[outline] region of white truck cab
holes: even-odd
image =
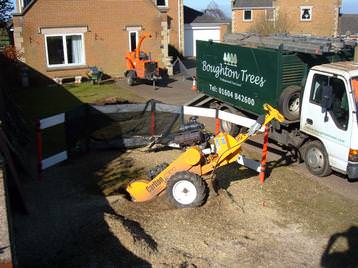
[[[303,152],[303,157],[307,167],[311,173],[320,176],[325,176],[329,174],[332,169],[347,175],[349,179],[358,179],[358,66],[351,62],[339,62],[312,67],[309,73],[301,101],[300,131],[309,136],[309,140],[305,145]]]

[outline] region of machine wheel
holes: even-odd
[[[159,165],[158,165],[150,170],[149,169],[148,176],[151,180],[153,179],[169,166],[169,164],[165,162],[166,163],[163,163]]]
[[[315,141],[311,141],[306,144],[305,147],[304,158],[305,164],[307,168],[312,174],[320,177],[324,177],[329,175],[332,171],[329,164],[329,160],[328,155],[323,145],[320,141],[316,140]]]
[[[136,75],[134,71],[130,71],[127,73],[126,80],[127,78],[127,83],[129,86],[133,86],[134,84]]]
[[[220,123],[220,127],[221,131],[222,131],[229,134],[234,137],[240,133],[241,127],[233,123],[227,121],[221,120]],[[238,114],[238,111],[231,107],[227,106],[222,106],[219,108],[221,111],[230,112],[228,113]]]
[[[199,175],[186,171],[181,172],[177,172],[169,179],[167,187],[167,195],[170,203],[179,208],[191,208],[201,206],[205,202],[207,195],[207,186],[203,179]]]
[[[300,105],[301,91],[301,87],[299,86],[288,86],[282,93],[280,97],[279,104],[279,108],[280,112],[284,115],[286,119],[291,121],[298,120],[300,115]]]

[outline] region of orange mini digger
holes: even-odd
[[[202,177],[204,175],[211,174],[218,168],[237,161],[241,163],[240,159],[244,159],[241,155],[241,145],[251,137],[255,135],[261,127],[266,125],[275,119],[282,123],[285,119],[278,111],[266,103],[263,107],[268,114],[260,116],[256,122],[246,133],[240,134],[235,138],[226,133],[221,133],[214,137],[212,142],[209,148],[203,150],[197,146],[193,146],[188,149],[169,165],[162,165],[156,170],[156,174],[153,174],[152,179],[138,179],[129,183],[126,189],[134,202],[144,202],[152,199],[166,191],[169,201],[175,206],[180,208],[195,207],[202,205],[207,197],[207,187]]]
[[[146,80],[153,81],[153,86],[155,89],[155,84],[157,80],[161,78],[159,72],[158,61],[152,60],[149,52],[149,55],[145,52],[141,50],[144,39],[153,37],[148,33],[144,33],[140,35],[135,51],[127,52],[125,59],[126,59],[127,71],[126,69],[125,75],[127,82],[129,86],[133,86],[136,81],[142,80]]]

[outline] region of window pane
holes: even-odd
[[[63,40],[61,36],[56,36],[54,37],[47,37],[47,48],[49,65],[62,64],[64,64],[65,63],[64,59],[64,55]]]
[[[274,19],[274,10],[272,9],[267,9],[266,12],[266,19],[270,21],[273,21]]]
[[[312,10],[311,8],[302,8],[301,11],[301,19],[304,20],[311,20],[311,16]]]
[[[67,52],[68,60],[68,64],[82,64],[83,62],[83,53],[82,40],[82,36],[80,35],[75,35],[71,36],[67,36],[66,38]]]
[[[137,34],[135,32],[131,32],[130,35],[131,51],[135,51],[137,43],[137,37],[136,39]]]
[[[166,0],[157,0],[157,5],[160,6],[166,6]]]
[[[349,106],[348,99],[344,82],[340,79],[336,78],[332,78],[331,80],[331,84],[333,89],[333,101],[332,110],[333,116],[335,120],[340,128],[347,129],[348,122],[349,118]]]
[[[310,99],[313,103],[320,105],[321,103],[322,97],[322,93],[323,87],[328,85],[328,83],[329,77],[322,75],[315,75],[313,81],[312,85],[312,89]]]
[[[251,20],[251,10],[245,10],[244,13],[244,19],[247,20]]]

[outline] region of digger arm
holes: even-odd
[[[143,43],[143,42],[146,38],[150,38],[152,37],[151,34],[147,33],[142,33],[144,34],[141,34],[137,45],[136,52],[136,58],[139,59],[140,55],[141,47]]]
[[[231,147],[225,151],[221,154],[219,156],[213,164],[214,167],[222,166],[232,162],[236,161],[237,156],[240,152],[242,144],[246,142],[250,137],[256,135],[256,134],[262,126],[265,126],[275,119],[280,122],[283,122],[285,119],[283,115],[277,110],[268,104],[264,104],[264,110],[267,112],[266,115],[260,116],[253,126],[249,129],[247,133],[243,134],[239,134],[234,141],[229,141],[234,139],[234,138],[229,135],[227,142],[231,143]],[[210,168],[206,167],[205,171],[206,170],[210,171]]]
[[[284,122],[285,120],[284,116],[277,110],[270,105],[268,104],[264,104],[263,108],[267,113],[265,116],[259,117],[253,126],[249,129],[247,133],[243,134],[239,134],[236,138],[241,145],[243,143],[252,136],[256,135],[256,134],[262,126],[265,126],[275,119],[280,122]]]

